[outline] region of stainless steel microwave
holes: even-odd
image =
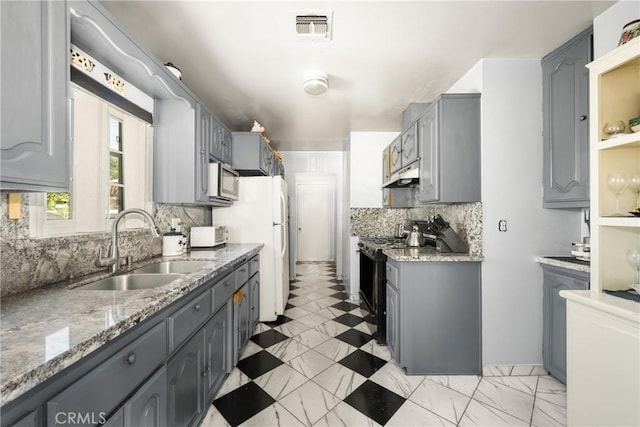
[[[239,194],[239,174],[228,165],[221,163],[209,163],[209,195],[210,199],[217,199],[238,200]]]

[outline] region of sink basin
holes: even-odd
[[[149,265],[132,271],[131,274],[148,273],[152,273],[156,274],[160,273],[165,274],[187,274],[192,273],[210,264],[210,261],[197,261],[178,260],[174,261],[169,261],[161,262]]]
[[[153,288],[165,285],[183,276],[179,274],[126,274],[128,275],[113,276],[74,288],[74,290],[98,290],[121,291],[147,289]]]

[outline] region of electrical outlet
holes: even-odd
[[[181,220],[178,218],[171,218],[170,221],[170,227],[176,229],[177,231],[181,223]]]

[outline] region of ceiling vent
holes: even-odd
[[[332,11],[311,11],[302,12],[298,11],[293,13],[295,20],[295,30],[298,38],[306,40],[331,40]]]

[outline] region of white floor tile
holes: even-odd
[[[367,334],[372,334],[373,330],[372,332],[371,326],[368,323],[364,322],[362,322],[354,327],[354,329],[358,330]]]
[[[534,407],[532,420],[531,424],[538,427],[556,426],[565,427],[567,422],[566,418],[567,416],[565,407],[537,398],[536,398]]]
[[[230,425],[222,415],[213,405],[211,405],[202,422],[199,427],[231,427]]]
[[[331,320],[329,320],[315,327],[314,329],[331,337],[334,337],[344,332],[350,328],[338,322]]]
[[[365,382],[366,378],[350,369],[338,364],[335,364],[315,377],[313,381],[325,389],[339,398],[343,399],[361,385]]]
[[[328,296],[323,296],[322,298],[315,300],[318,303],[325,306],[331,306],[340,302],[342,302],[341,300]]]
[[[458,426],[478,426],[483,427],[506,426],[510,427],[521,426],[527,426],[530,424],[492,407],[483,404],[472,399],[467,408]]]
[[[294,390],[308,381],[308,378],[289,366],[290,365],[283,364],[255,379],[254,382],[275,399],[278,400],[282,398]]]
[[[335,361],[339,361],[348,355],[354,352],[357,348],[335,338],[332,338],[315,347],[314,350],[323,355]]]
[[[290,337],[298,335],[310,329],[310,326],[302,322],[298,319],[299,320],[292,320],[274,328],[276,330]]]
[[[325,307],[324,306],[314,301],[312,301],[302,305],[299,305],[299,307],[310,312],[316,312],[323,309]]]
[[[241,360],[252,355],[257,353],[263,350],[263,348],[259,346],[252,341],[248,341],[239,358]]]
[[[315,313],[311,313],[307,315],[299,318],[298,321],[302,323],[303,323],[309,327],[314,327],[318,325],[326,322],[327,320],[326,318]]]
[[[391,360],[391,354],[388,346],[384,345],[380,345],[375,342],[375,340],[371,340],[370,342],[360,347],[360,349],[376,356],[384,360],[389,361]]]
[[[338,426],[351,427],[378,427],[380,425],[349,405],[341,401],[333,410],[328,413],[315,424],[314,427],[334,427]]]
[[[558,381],[551,377],[547,376],[548,377],[540,377],[536,394],[536,398],[544,400],[566,408],[567,402],[566,386]]]
[[[271,354],[285,362],[286,362],[302,354],[310,349],[299,342],[292,339],[288,339],[265,349]]]
[[[424,377],[420,376],[409,376],[404,373],[404,371],[395,364],[387,363],[380,369],[373,374],[369,379],[374,382],[388,389],[405,398],[408,398],[419,385],[423,381]]]
[[[538,380],[537,376],[511,376],[507,377],[489,377],[484,380],[495,383],[504,385],[516,390],[533,395],[535,393]]]
[[[285,310],[284,315],[289,318],[294,319],[305,316],[309,314],[309,312],[305,310],[298,307],[296,307]]]
[[[513,376],[536,376],[549,375],[542,365],[514,365],[510,375]]]
[[[234,368],[227,378],[225,380],[216,395],[216,399],[223,396],[228,393],[246,384],[252,380],[248,377],[241,371],[237,368]]]
[[[295,306],[302,306],[310,302],[311,300],[306,298],[308,294],[304,296],[297,296],[289,299],[288,302],[289,303]]]
[[[310,350],[295,358],[289,361],[288,365],[304,375],[308,378],[313,378],[336,362],[313,350]]]
[[[266,408],[251,418],[240,425],[240,427],[301,427],[305,426],[280,404],[277,402]]]
[[[331,337],[318,331],[314,329],[308,329],[308,330],[293,337],[293,339],[300,342],[309,348],[313,348],[317,346],[330,339]]]
[[[481,377],[473,375],[454,375],[450,376],[444,375],[439,375],[437,376],[427,376],[427,379],[449,388],[465,395],[471,397],[475,391],[480,381]]]
[[[321,310],[317,311],[316,314],[320,315],[328,319],[329,320],[344,314],[344,312],[343,311],[329,306],[330,307],[326,307]]]
[[[336,406],[341,401],[337,397],[322,388],[313,382],[309,381],[281,400],[282,405],[289,409],[292,414],[305,425],[311,426]]]
[[[492,378],[483,378],[480,383],[473,396],[475,400],[500,410],[527,422],[531,419],[531,415],[533,410],[534,396],[530,394],[519,391],[496,381],[490,381]]]
[[[271,329],[272,328],[262,323],[258,323],[255,329],[254,334],[255,335],[266,331]]]
[[[509,376],[513,368],[513,365],[491,365],[483,367],[483,377],[496,376]]]
[[[408,400],[407,400],[385,425],[385,427],[426,427],[439,426],[452,427],[456,425],[439,416]]]
[[[424,380],[417,388],[409,398],[413,402],[453,423],[457,423],[460,419],[467,405],[471,398],[432,381]]]

